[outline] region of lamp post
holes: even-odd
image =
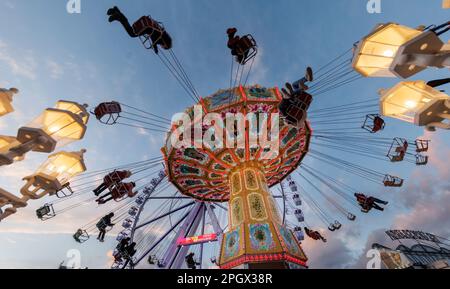
[[[414,75],[430,66],[440,68],[450,67],[450,45],[443,42],[438,36],[449,30],[450,22],[425,31],[393,23],[380,24],[368,35],[361,40],[354,50],[354,54],[352,65],[357,72],[366,77],[396,77],[407,78]]]
[[[68,183],[70,179],[86,170],[83,156],[86,150],[82,149],[81,151],[75,152],[67,152],[63,151],[50,155],[47,160],[39,168],[33,175],[25,177],[26,184],[21,188],[20,193],[23,195],[20,197],[16,196],[4,190],[0,189],[0,221],[16,212],[18,207],[19,208],[27,206],[28,200],[34,200],[39,199],[47,195],[53,195],[65,187]],[[2,212],[2,207],[8,205],[10,206],[3,211]]]
[[[425,126],[427,130],[434,131],[438,128],[445,129],[450,129],[450,123],[445,121],[450,119],[450,97],[443,92],[436,89],[429,85],[424,81],[404,81],[389,89],[384,89],[380,90],[380,111],[385,116],[396,118],[420,126]]]
[[[15,88],[6,89],[4,88],[0,88],[0,116],[3,116],[14,111],[14,109],[11,104],[12,100],[13,100],[13,96],[19,92],[19,90]]]
[[[37,118],[28,125],[24,127],[19,128],[16,140],[16,145],[9,148],[7,152],[0,153],[0,166],[12,164],[16,160],[30,151],[49,153],[53,152],[57,146],[60,147],[68,144],[72,142],[83,138],[87,127],[86,126],[89,119],[89,116],[86,110],[87,105],[81,105],[77,103],[68,101],[58,101],[55,108],[48,108]]]

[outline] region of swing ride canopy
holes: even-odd
[[[280,119],[279,138],[279,152],[277,157],[268,159],[261,159],[264,148],[260,147],[249,147],[249,122],[245,123],[246,129],[242,136],[245,140],[245,148],[222,148],[210,149],[204,146],[200,149],[196,147],[176,149],[171,142],[171,136],[177,128],[173,126],[167,136],[165,145],[162,149],[166,165],[166,172],[170,180],[182,194],[204,201],[225,202],[229,200],[229,180],[230,172],[237,166],[248,161],[257,161],[261,166],[266,178],[269,188],[279,183],[298,167],[308,150],[311,136],[311,129],[308,123],[301,130],[288,125]],[[224,118],[227,113],[241,113],[245,115],[249,113],[277,113],[281,95],[278,88],[264,88],[256,85],[249,87],[240,87],[229,90],[221,90],[210,96],[200,100],[204,113],[218,113]],[[193,107],[187,110],[188,114],[193,115]]]

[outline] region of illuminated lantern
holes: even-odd
[[[9,149],[11,147],[18,143],[15,137],[7,136],[0,136],[0,153],[7,152]]]
[[[439,32],[438,28],[443,28],[446,24],[442,25],[434,30],[423,31],[394,23],[379,24],[371,33],[361,40],[355,49],[352,66],[357,72],[366,77],[396,77],[407,78],[425,69],[430,66],[442,68],[445,67],[450,67],[450,50],[448,46],[444,44],[438,36],[444,32]]]
[[[13,96],[19,92],[17,88],[12,88],[8,89],[0,88],[0,116],[3,116],[14,111],[14,109],[11,104],[12,100],[13,100]]]
[[[21,190],[21,193],[25,196],[27,196],[31,199],[39,199],[46,195],[53,195],[62,189],[68,183],[70,179],[86,170],[83,156],[86,150],[82,150],[77,152],[67,152],[63,151],[50,155],[45,163],[42,164],[35,174],[24,178],[27,182]]]
[[[450,0],[443,0],[442,7],[445,9],[450,9]]]
[[[12,164],[15,159],[24,155],[30,151],[49,153],[53,152],[56,147],[60,147],[83,138],[86,131],[86,126],[89,119],[89,116],[86,110],[87,105],[81,105],[74,102],[64,101],[58,101],[55,108],[48,108],[38,117],[27,126],[19,128],[17,138],[18,144],[10,148],[8,152],[1,153],[0,158],[0,165],[7,165]]]
[[[450,129],[450,123],[446,123],[445,120],[450,120],[450,99],[448,95],[428,85],[423,81],[407,81],[398,84],[392,88],[387,90],[380,90],[380,110],[383,115],[395,118],[421,126],[425,126],[429,131],[434,131],[436,127],[444,129]]]
[[[14,147],[21,144],[19,143],[15,137],[7,136],[0,136],[0,164],[3,162],[7,162],[11,161],[7,158],[3,158],[3,154],[8,152],[10,148]],[[17,156],[12,160],[17,161],[22,161],[24,158],[24,156]]]
[[[86,126],[88,119],[86,108],[87,107],[79,105],[75,106],[75,104],[69,107],[65,107],[68,102],[63,101],[59,101],[56,106],[56,108],[48,108],[37,118],[27,126],[19,129],[17,140],[24,143],[37,137],[42,137],[47,140],[32,150],[46,153],[53,152],[57,144],[60,147],[68,144],[72,142],[83,138],[86,130]]]

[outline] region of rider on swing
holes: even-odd
[[[109,18],[109,22],[118,21],[121,23],[129,35],[130,37],[134,38],[143,36],[148,37],[152,40],[152,47],[155,53],[158,54],[158,46],[162,47],[163,49],[167,50],[172,48],[172,39],[166,31],[158,22],[147,16],[143,16],[136,22],[131,26],[128,20],[118,7],[115,6],[107,11]]]
[[[190,269],[197,269],[196,265],[197,266],[201,264],[200,263],[195,261],[194,256],[195,254],[192,252],[185,257],[185,258],[187,266]]]
[[[118,201],[127,196],[130,198],[134,197],[138,192],[135,192],[134,189],[136,185],[134,182],[126,183],[119,182],[109,193],[108,193],[100,197],[95,201],[99,203],[100,204],[104,204],[109,201],[113,199],[117,201]],[[110,196],[109,198],[105,199],[106,196]]]
[[[114,217],[114,213],[112,212],[107,215],[101,218],[99,222],[96,225],[96,226],[99,230],[99,234],[97,238],[100,242],[104,242],[104,239],[106,234],[106,230],[108,227],[112,227],[116,224],[112,223],[112,218]]]
[[[371,209],[375,209],[380,211],[384,211],[384,208],[383,208],[377,204],[381,204],[386,205],[389,203],[386,201],[384,201],[371,196],[367,197],[367,196],[361,193],[354,193],[355,196],[359,205],[361,206],[361,211],[365,213],[368,213]]]
[[[322,240],[323,242],[327,242],[327,240],[319,233],[321,232],[315,231],[306,227],[304,227],[304,230],[308,237],[312,238],[314,240]]]
[[[103,182],[102,184],[101,184],[95,189],[93,191],[95,194],[97,196],[104,191],[109,188],[121,182],[125,179],[129,178],[132,174],[131,171],[125,170],[121,171],[115,171],[110,173],[104,177]]]
[[[305,76],[292,84],[290,83],[286,83],[286,88],[282,88],[283,96],[279,106],[279,110],[281,114],[289,124],[296,126],[301,127],[306,119],[307,115],[307,111],[309,107],[312,102],[312,96],[306,92],[309,88],[305,83],[313,81],[313,72],[311,67],[308,67],[306,70]]]

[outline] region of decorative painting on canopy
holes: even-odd
[[[278,183],[297,168],[308,151],[311,135],[311,130],[309,124],[299,130],[280,121],[279,149],[271,160],[262,158],[270,152],[267,148],[259,147],[249,147],[249,129],[240,134],[244,137],[245,144],[244,148],[216,148],[212,150],[205,147],[200,149],[196,148],[175,149],[169,140],[176,127],[172,127],[167,136],[166,144],[162,149],[166,165],[166,171],[170,181],[185,195],[201,200],[219,202],[225,202],[229,200],[229,179],[231,171],[240,164],[251,161],[257,161],[260,165],[269,187]],[[265,88],[258,85],[244,88],[240,87],[231,90],[222,90],[209,97],[203,98],[200,102],[204,113],[214,112],[218,113],[224,117],[227,112],[246,114],[250,112],[256,112],[277,113],[281,96],[277,88]],[[194,181],[187,181],[190,177]],[[247,121],[246,126],[250,127]]]

